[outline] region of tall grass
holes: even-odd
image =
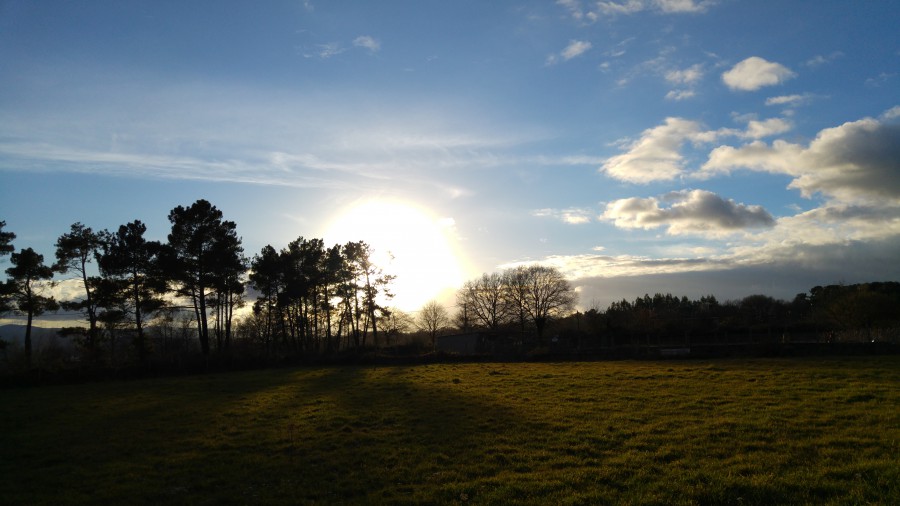
[[[465,364],[398,367],[345,367],[284,370],[0,391],[0,502],[7,504],[238,504],[370,503],[521,504],[900,504],[900,357],[877,358],[532,364]]]

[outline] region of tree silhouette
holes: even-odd
[[[540,265],[518,267],[507,272],[505,277],[508,288],[506,291],[509,303],[523,324],[526,319],[532,322],[535,328],[539,343],[543,345],[543,335],[548,321],[567,314],[573,310],[576,302],[576,295],[570,284],[556,268]]]
[[[198,335],[203,355],[209,355],[210,347],[209,341],[208,306],[210,290],[219,290],[222,280],[243,272],[240,267],[243,263],[241,241],[237,235],[235,222],[223,220],[222,212],[206,200],[200,199],[189,207],[178,206],[171,211],[168,218],[172,226],[168,239],[168,251],[165,264],[166,273],[175,286],[178,294],[190,300],[196,317]]]
[[[0,221],[0,257],[10,254],[15,250],[12,244],[12,240],[16,239],[16,234],[12,232],[4,232],[3,230],[6,225],[6,221]]]
[[[57,261],[53,266],[54,270],[63,274],[71,270],[75,271],[81,279],[85,295],[84,300],[64,301],[60,304],[66,310],[83,312],[88,321],[87,339],[84,343],[89,355],[95,358],[97,351],[97,344],[99,331],[97,314],[99,309],[97,298],[95,294],[100,279],[95,276],[89,276],[88,264],[98,259],[101,253],[104,241],[103,235],[77,222],[71,225],[70,232],[62,235],[57,239],[55,252]]]
[[[249,278],[251,285],[259,294],[257,301],[254,305],[254,313],[260,315],[262,319],[261,337],[264,343],[267,354],[271,352],[271,345],[276,329],[275,325],[279,316],[278,299],[283,289],[284,279],[281,260],[277,251],[271,245],[267,245],[252,259]]]
[[[436,301],[432,300],[425,304],[420,310],[416,320],[417,327],[422,331],[427,333],[430,337],[432,350],[435,349],[437,333],[449,324],[450,320],[449,315],[446,309]]]
[[[476,325],[492,331],[495,331],[509,320],[512,307],[507,303],[506,286],[502,275],[497,273],[484,274],[478,279],[467,281],[457,293],[457,304],[464,309],[466,315],[464,319],[467,323],[474,319]]]
[[[109,306],[118,306],[121,313],[130,314],[136,335],[135,344],[140,362],[145,363],[149,349],[145,334],[145,323],[151,314],[163,307],[164,301],[160,296],[167,287],[161,269],[160,262],[163,246],[157,241],[147,241],[144,237],[147,228],[139,219],[130,223],[120,226],[116,233],[110,235],[105,253],[101,256],[100,265],[107,278],[107,289],[104,293]]]
[[[10,278],[7,282],[8,289],[15,309],[27,316],[26,328],[24,341],[26,360],[29,368],[31,364],[32,352],[32,341],[31,337],[33,318],[42,314],[46,311],[58,309],[58,305],[54,298],[45,296],[38,293],[38,282],[52,278],[53,274],[51,267],[45,265],[43,255],[38,254],[32,248],[27,248],[11,255],[12,267],[6,269],[6,273]]]
[[[16,238],[16,234],[11,232],[4,232],[3,229],[6,225],[6,221],[0,221],[0,258],[13,252],[14,248],[12,241]],[[13,310],[11,303],[12,285],[8,283],[4,283],[0,285],[0,314]]]

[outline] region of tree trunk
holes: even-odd
[[[24,341],[26,360],[26,364],[29,369],[31,367],[32,357],[32,337],[31,339],[33,316],[33,311],[29,310],[27,314],[27,322]]]

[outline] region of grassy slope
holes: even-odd
[[[615,362],[544,364],[483,364],[283,370],[183,378],[0,391],[0,496],[5,504],[171,504],[346,503],[593,504],[609,502],[653,504],[900,503],[900,357],[694,362]]]

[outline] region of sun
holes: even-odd
[[[445,299],[465,281],[463,263],[454,245],[450,220],[436,218],[422,208],[397,200],[374,199],[356,203],[343,211],[327,225],[324,238],[327,243],[345,243],[349,241],[365,241],[374,249],[374,262],[387,273],[397,276],[391,286],[394,297],[388,304],[404,311],[414,311],[432,299]]]

